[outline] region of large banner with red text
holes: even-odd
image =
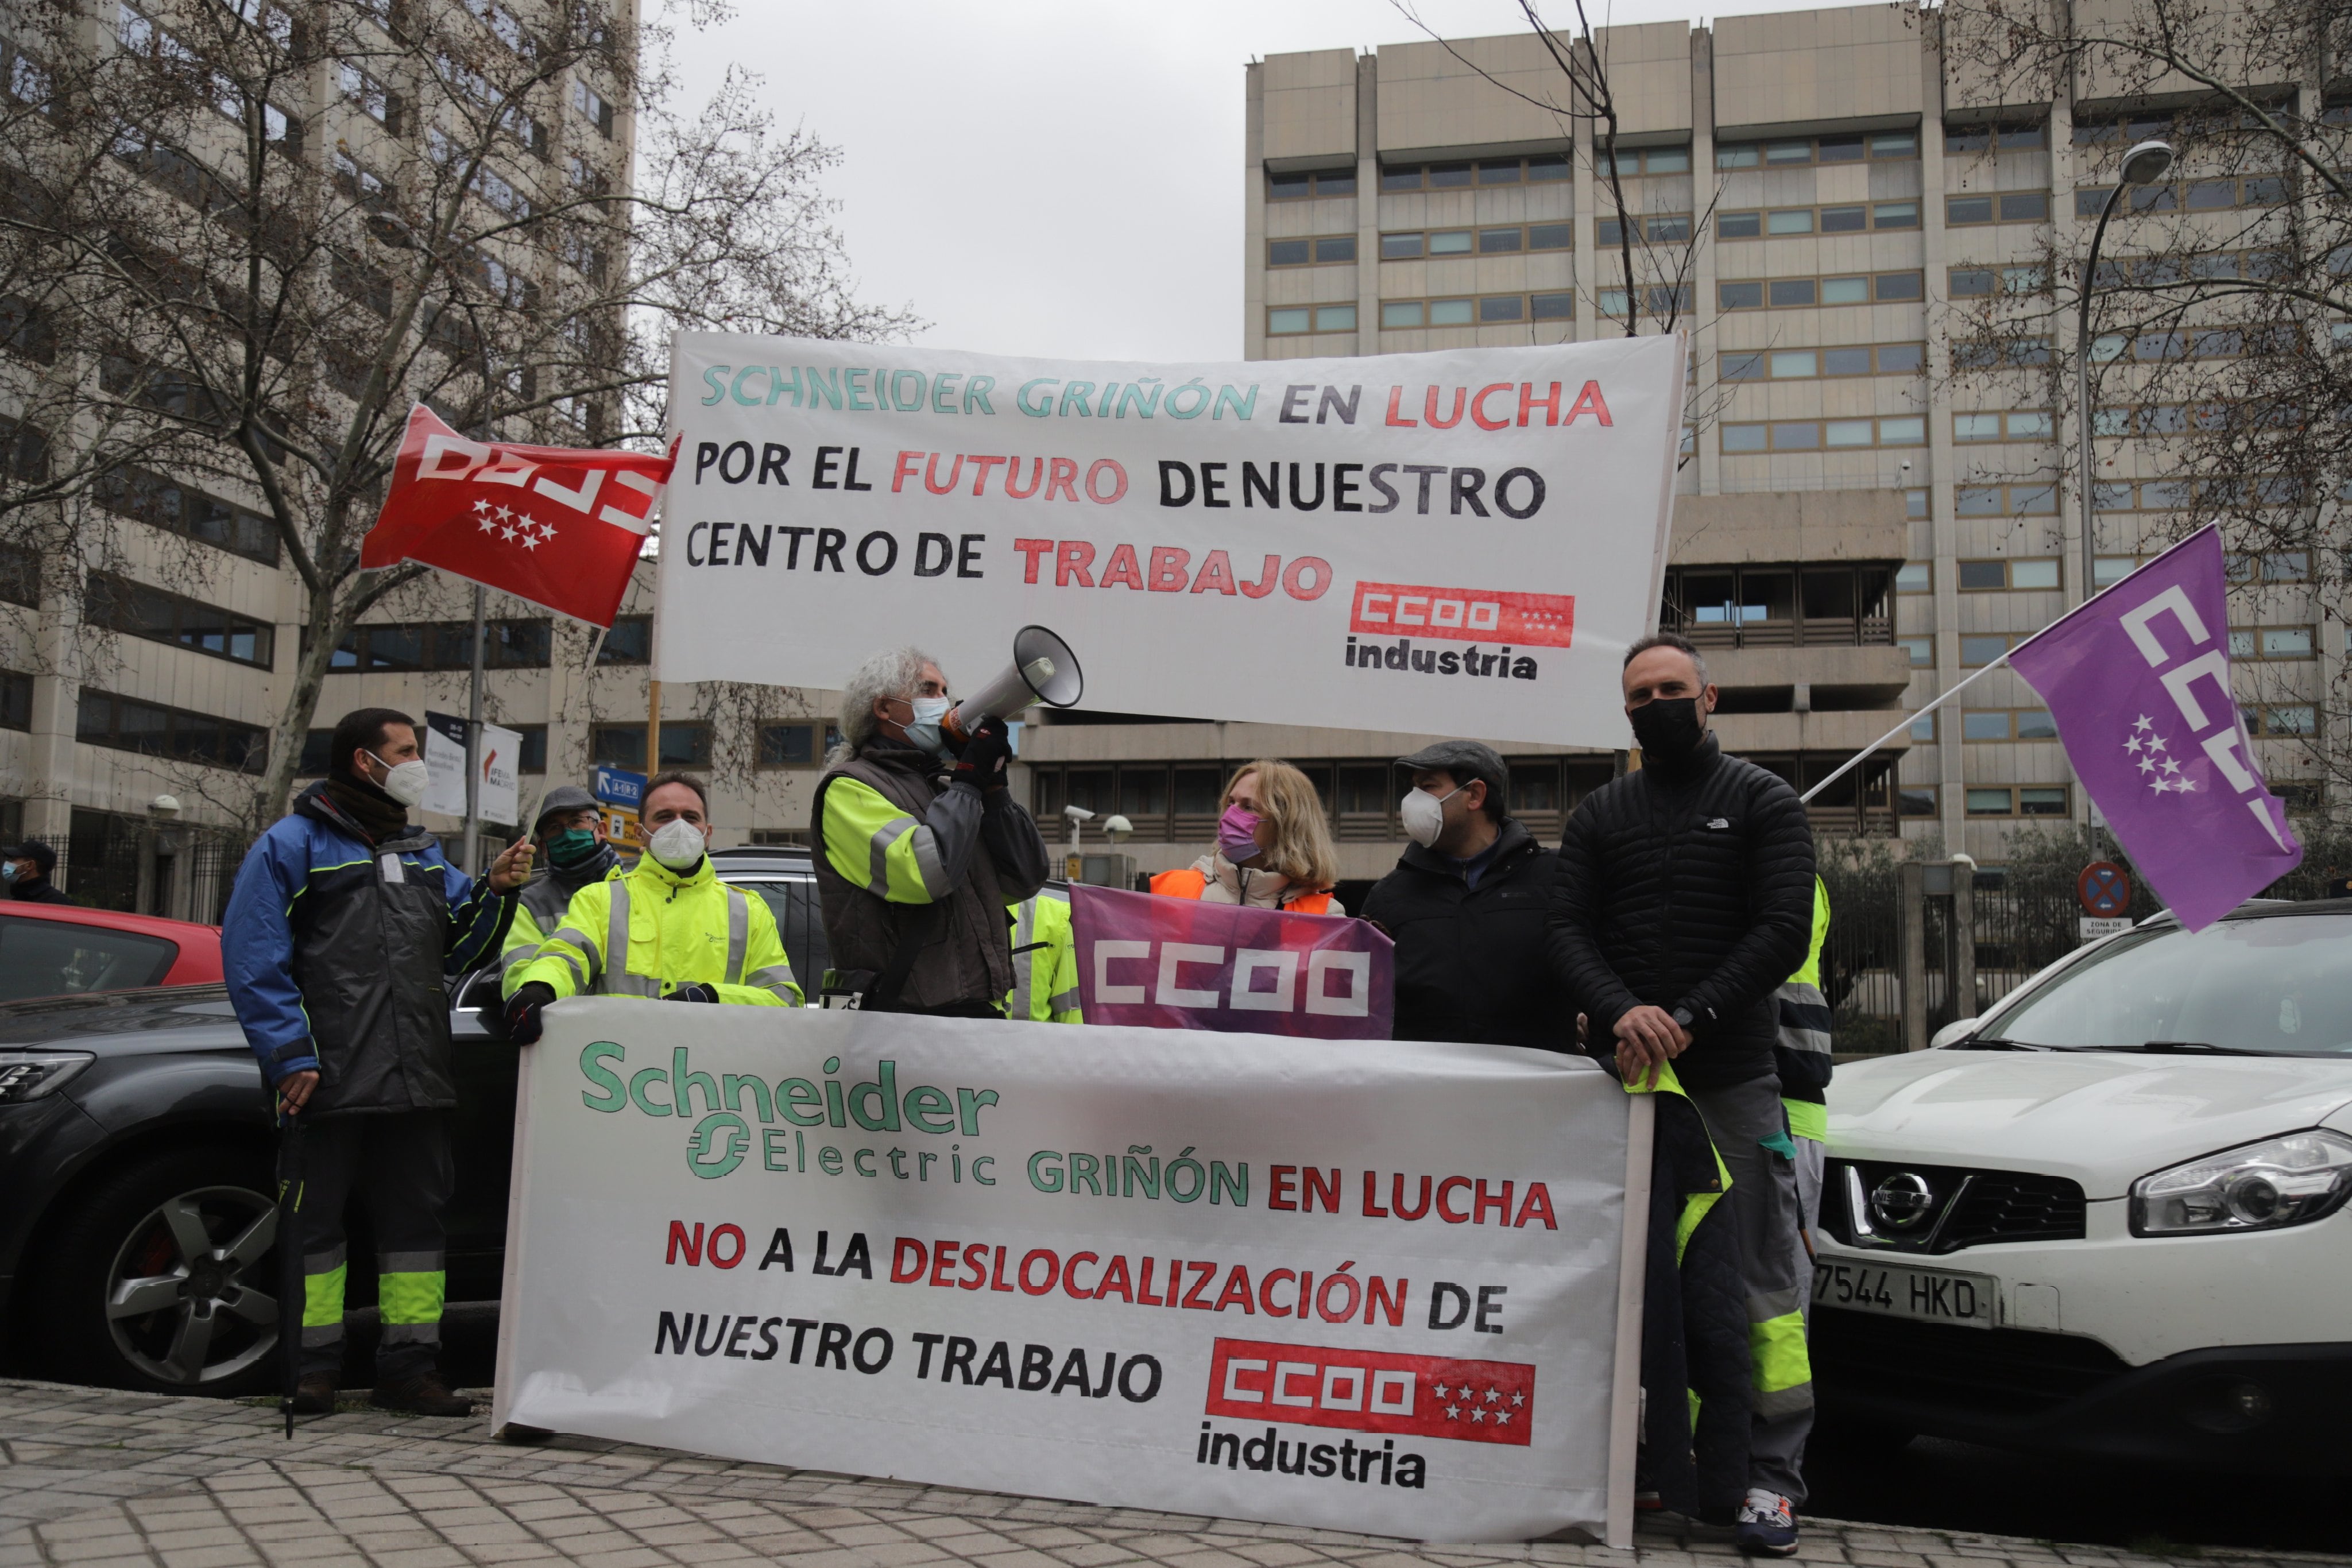
[[[782,1465],[1120,1505],[1465,1542],[1630,1530],[1633,1397],[1613,1400],[1625,1219],[1630,1096],[1582,1059],[1510,1048],[994,1022],[816,1009],[664,1009],[620,998],[559,1002],[524,1061],[495,1418]]]
[[[1052,627],[1080,656],[1089,708],[1611,747],[1627,743],[1616,678],[1623,648],[1655,626],[1680,436],[1686,347],[1675,336],[1358,358],[1206,364],[1060,361],[743,335],[684,333],[675,340],[669,417],[682,445],[665,504],[655,664],[659,678],[838,687],[863,656],[887,643],[919,643],[968,688],[1002,667],[1023,624]]]

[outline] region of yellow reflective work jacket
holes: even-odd
[[[1775,994],[1778,1027],[1774,1055],[1791,1134],[1820,1143],[1826,1143],[1825,1092],[1832,1074],[1832,1011],[1820,987],[1821,958],[1832,915],[1824,883],[1817,876],[1809,949],[1806,962]]]
[[[688,874],[674,873],[646,852],[632,870],[580,889],[533,960],[509,968],[502,988],[509,997],[527,982],[547,983],[560,998],[582,994],[660,998],[686,984],[713,985],[723,1003],[796,1007],[803,1002],[772,911],[763,899],[719,881],[707,855]]]
[[[1025,901],[1010,905],[1014,922],[1011,938],[1015,983],[1007,999],[1007,1017],[1016,1020],[1064,1023],[1080,1023],[1079,986],[1068,894],[1049,886]]]

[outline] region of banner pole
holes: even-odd
[[[486,590],[478,582],[472,588],[468,712],[465,742],[466,768],[464,837],[461,868],[469,878],[479,871],[480,789],[482,782],[483,696],[486,627]]]
[[[494,1436],[507,1425],[514,1392],[515,1333],[520,1321],[520,1293],[524,1258],[524,1229],[530,1150],[531,1065],[534,1051],[518,1047],[516,1102],[498,1333],[495,1351],[490,1431]]]
[[[2009,655],[2005,652],[2000,657],[1955,685],[1920,708],[1906,715],[1905,720],[1857,753],[1836,769],[1801,795],[1801,802],[1809,803],[1826,788],[1907,729],[1923,715],[1933,712],[1976,681],[2007,664]]]
[[[1643,1397],[1641,1368],[1650,1206],[1656,1110],[1654,1094],[1629,1094],[1624,1200],[1611,1407],[1604,1544],[1612,1550],[1632,1551],[1633,1542],[1635,1483]]]

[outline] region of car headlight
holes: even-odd
[[[0,1104],[14,1104],[38,1099],[55,1092],[94,1060],[93,1052],[41,1051],[37,1052],[0,1052]]]
[[[2131,1186],[2130,1229],[2138,1236],[2222,1233],[2278,1228],[2319,1219],[2342,1206],[2352,1194],[2352,1139],[2324,1128],[2290,1134],[2210,1155],[2142,1177]]]

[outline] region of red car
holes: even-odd
[[[0,902],[0,1001],[159,986],[216,984],[224,979],[219,929],[213,925],[58,904]]]

